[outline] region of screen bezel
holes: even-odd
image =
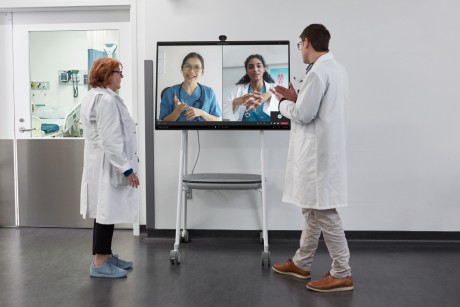
[[[157,42],[156,55],[155,84],[155,102],[155,130],[215,130],[219,129],[224,130],[290,130],[290,120],[284,117],[281,124],[278,122],[259,122],[227,121],[197,122],[165,121],[159,120],[158,116],[159,108],[161,100],[160,93],[163,89],[159,89],[159,70],[164,69],[160,63],[162,55],[159,51],[161,47],[194,47],[192,46],[202,47],[211,46],[222,47],[221,56],[221,61],[224,62],[223,55],[225,46],[279,46],[287,46],[287,61],[288,77],[287,82],[290,82],[290,44],[288,40],[272,40],[268,41],[168,41]],[[223,104],[223,80],[223,62],[221,65],[221,77],[220,88],[221,97],[218,97],[222,110]],[[270,68],[270,63],[266,63]],[[209,66],[205,69],[209,71]]]

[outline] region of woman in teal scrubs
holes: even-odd
[[[172,86],[166,89],[162,96],[160,106],[160,112],[159,119],[166,121],[221,121],[222,114],[215,94],[213,89],[197,82],[204,72],[204,59],[200,54],[193,52],[187,55],[183,60],[181,68],[184,79],[183,83]]]

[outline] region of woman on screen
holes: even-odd
[[[269,90],[275,86],[275,82],[267,71],[264,58],[258,54],[252,54],[244,62],[246,73],[236,84],[230,95],[229,99],[224,104],[224,120],[237,121],[271,121],[270,112],[278,110],[278,102],[275,96]]]
[[[166,121],[221,121],[221,111],[215,94],[213,89],[197,82],[204,72],[204,59],[200,54],[193,52],[185,56],[182,62],[181,69],[183,75],[184,81],[180,84],[175,85],[166,89],[161,95],[160,112],[159,119]]]

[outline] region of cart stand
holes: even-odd
[[[256,190],[261,193],[262,211],[262,231],[260,235],[260,240],[264,246],[261,257],[262,266],[270,264],[270,255],[268,241],[265,189],[264,160],[264,146],[263,131],[260,131],[261,153],[261,175],[253,174],[217,173],[186,174],[187,164],[187,152],[188,138],[187,131],[182,131],[179,171],[178,192],[176,219],[176,227],[174,248],[170,253],[170,260],[171,264],[180,264],[180,242],[189,242],[189,236],[186,225],[187,219],[187,203],[186,192],[194,189],[209,190]],[[183,213],[183,227],[181,232],[182,211]]]

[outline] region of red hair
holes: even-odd
[[[93,63],[89,73],[89,85],[93,88],[97,87],[101,87],[106,88],[109,82],[109,79],[114,70],[121,70],[122,66],[121,62],[116,59],[112,58],[97,58]]]

